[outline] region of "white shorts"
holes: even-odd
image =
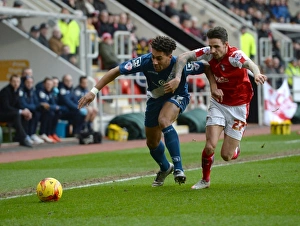
[[[247,104],[236,106],[230,106],[221,104],[212,98],[211,99],[210,104],[207,115],[206,126],[217,125],[223,126],[224,128],[224,133],[229,136],[235,139],[240,141],[246,128],[247,124],[246,120],[248,116],[249,110],[249,104]]]

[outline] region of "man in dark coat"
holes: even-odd
[[[9,80],[9,84],[0,91],[0,122],[7,122],[12,123],[16,131],[16,137],[18,142],[19,140],[20,145],[28,147],[32,147],[32,142],[28,135],[26,134],[25,129],[28,122],[32,117],[32,113],[27,109],[22,109],[20,105],[19,98],[19,89],[21,81],[20,82],[20,77],[16,75],[12,75]]]

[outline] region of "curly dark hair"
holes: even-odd
[[[165,53],[166,55],[170,55],[175,50],[177,46],[175,41],[169,37],[163,36],[158,36],[152,40],[151,44],[152,48],[156,50],[156,51],[160,51]]]
[[[207,37],[210,39],[219,39],[224,43],[228,41],[228,35],[226,29],[222,27],[216,26],[218,27],[215,27],[211,29],[207,32]]]

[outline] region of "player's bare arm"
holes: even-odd
[[[195,61],[197,60],[196,53],[193,51],[190,51],[183,53],[178,56],[176,61],[175,74],[175,78],[179,78],[179,82],[181,79],[182,72],[184,68],[187,63],[188,62]]]
[[[116,67],[108,71],[98,82],[91,90],[90,92],[89,92],[78,101],[78,109],[83,108],[81,107],[87,106],[93,101],[97,93],[106,85],[112,81],[117,77],[120,75],[119,68],[119,66]]]
[[[212,98],[213,98],[217,101],[221,103],[223,101],[223,97],[224,95],[222,90],[220,89],[218,89],[216,81],[214,76],[211,70],[209,63],[205,61],[202,61],[205,67],[205,73],[210,85],[210,89]]]
[[[248,59],[248,60],[244,62],[243,67],[248,69],[252,72],[254,76],[254,80],[257,85],[260,84],[265,84],[263,83],[267,80],[267,76],[262,74],[261,73],[259,67],[250,59]]]
[[[174,79],[171,80],[167,83],[164,86],[165,93],[169,93],[170,92],[174,93],[178,86],[181,80],[182,72],[187,62],[198,60],[197,59],[194,51],[188,51],[190,52],[186,52],[178,56],[176,61],[175,68],[174,67],[171,74],[174,73]]]

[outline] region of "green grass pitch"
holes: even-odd
[[[238,160],[227,163],[221,160],[219,151],[221,143],[217,147],[214,164],[211,175],[211,188],[202,190],[193,190],[189,188],[201,178],[200,157],[204,142],[194,142],[181,144],[183,164],[186,171],[187,183],[180,186],[174,183],[173,176],[169,176],[162,187],[152,188],[151,184],[158,167],[151,158],[146,148],[135,149],[39,160],[0,164],[0,225],[119,225],[170,225],[174,226],[189,225],[271,225],[299,225],[300,219],[300,139],[299,135],[294,133],[285,136],[271,135],[245,137],[241,144],[241,154]],[[59,180],[64,188],[61,200],[47,203],[40,202],[34,193],[37,183],[45,177],[53,177]]]

